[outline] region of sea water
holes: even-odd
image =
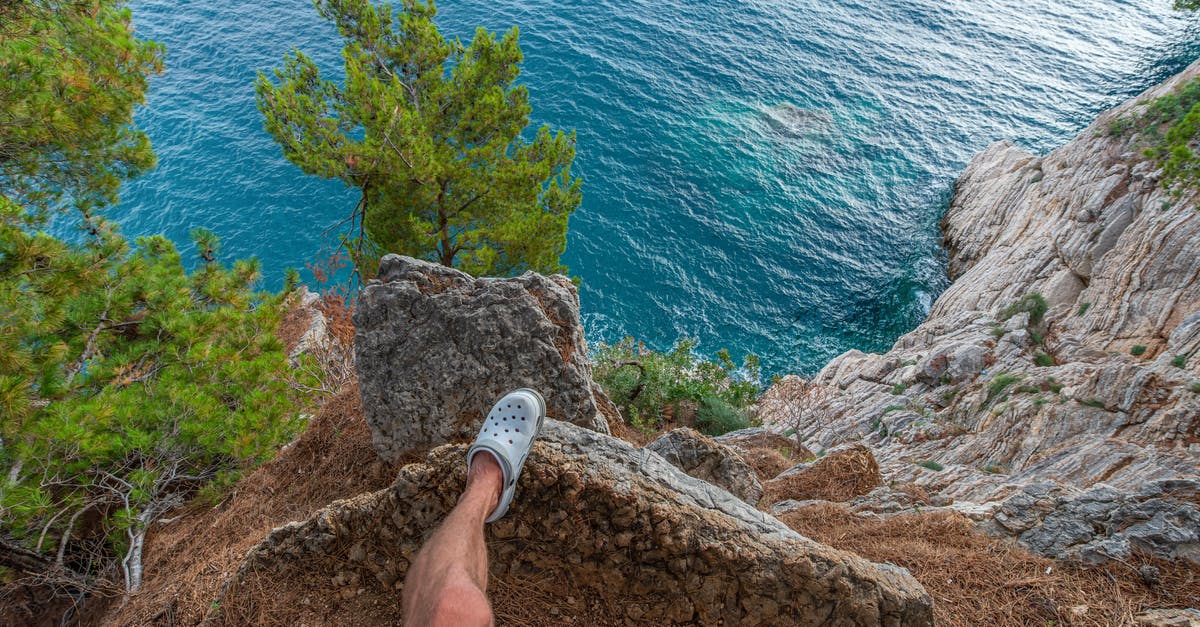
[[[1170,0],[1013,0],[995,3],[936,0],[902,0],[897,2],[721,0],[471,0],[441,3],[438,23],[444,33],[469,41],[478,25],[498,32],[519,25],[534,123],[578,131],[575,172],[584,179],[584,202],[572,219],[564,262],[577,277],[588,338],[612,341],[629,334],[664,349],[681,336],[698,337],[702,354],[727,346],[736,357],[756,352],[769,372],[811,373],[836,354],[852,348],[879,352],[920,322],[946,282],[938,225],[958,172],[987,144],[1007,138],[1039,154],[1067,141],[1099,113],[1179,70],[1199,54],[1196,18],[1170,10]],[[340,39],[304,0],[187,2],[141,0],[131,3],[138,32],[166,45],[166,72],[152,81],[148,104],[136,115],[159,155],[158,169],[126,186],[114,214],[130,236],[164,232],[194,258],[186,233],[201,225],[222,236],[225,260],[254,255],[263,262],[265,287],[281,286],[283,270],[329,257],[358,195],[340,184],[307,176],[283,158],[255,109],[253,81],[295,47],[314,57],[330,78],[340,79]]]

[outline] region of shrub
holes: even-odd
[[[1076,313],[1077,316],[1083,316],[1091,307],[1092,303],[1088,302],[1084,302],[1079,308]]]
[[[897,383],[892,387],[891,392],[894,395],[901,395],[906,389],[905,384],[901,383]]]
[[[1171,365],[1175,367],[1181,368],[1185,368],[1187,363],[1187,356],[1183,355],[1176,355],[1171,361]]]
[[[916,463],[921,466],[927,469],[937,472],[944,470],[944,466],[937,462],[932,460],[923,460]]]
[[[1041,387],[1030,385],[1024,385],[1017,388],[1017,391],[1023,393],[1036,393],[1041,391]]]
[[[696,414],[696,425],[698,430],[710,436],[715,436],[752,426],[746,411],[734,407],[716,395],[705,396],[700,402]]]
[[[1104,409],[1107,407],[1104,402],[1098,399],[1092,398],[1094,399],[1081,400],[1077,400],[1081,405],[1089,407]]]
[[[1005,328],[999,325],[995,325],[991,328],[990,332],[992,336],[998,338],[1004,336],[1007,332]]]
[[[1139,356],[1145,353],[1148,348],[1144,345],[1135,345],[1130,349],[1130,354],[1134,356]]]
[[[1132,115],[1110,123],[1110,133],[1121,134],[1133,131],[1141,133],[1139,140],[1144,154],[1162,171],[1161,185],[1177,196],[1200,180],[1200,158],[1193,149],[1200,132],[1200,79],[1194,79],[1176,88],[1172,93],[1147,102],[1144,112],[1140,115]]]
[[[988,401],[996,397],[1007,387],[1021,380],[1022,377],[1019,375],[1002,372],[994,376],[988,385]]]
[[[1020,313],[1029,313],[1030,325],[1035,326],[1040,325],[1048,308],[1048,306],[1043,296],[1038,293],[1030,293],[1023,296],[1017,301],[1006,307],[1000,312],[999,317],[1002,320],[1006,320]]]
[[[1037,352],[1034,357],[1034,361],[1037,366],[1044,367],[1048,367],[1056,365],[1053,357],[1046,353],[1042,352]]]
[[[1196,393],[1200,393],[1200,380],[1194,381],[1189,384],[1190,391]]]
[[[717,352],[717,361],[702,359],[695,354],[696,339],[680,339],[669,352],[654,351],[630,337],[617,343],[599,345],[594,354],[594,376],[621,411],[626,421],[651,429],[661,426],[667,409],[676,414],[684,403],[695,403],[698,412],[707,399],[716,399],[728,407],[743,412],[755,401],[761,391],[757,356],[747,355],[741,367],[736,366],[725,349]],[[724,420],[725,414],[712,400],[708,400],[710,417],[716,424]]]
[[[906,406],[900,405],[888,405],[883,409],[882,414],[886,414],[893,411],[904,410]]]

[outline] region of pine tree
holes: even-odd
[[[480,27],[469,45],[442,37],[433,21],[436,11],[432,1],[404,0],[394,13],[389,5],[375,6],[368,0],[316,0],[318,14],[335,23],[344,40],[345,84],[338,85],[323,78],[314,62],[299,50],[287,57],[272,79],[260,74],[256,87],[266,129],[281,146],[285,156],[307,173],[344,182],[361,190],[360,210],[366,241],[353,249],[360,272],[369,272],[378,253],[397,252],[457,267],[476,275],[505,275],[530,270],[545,272],[565,271],[558,258],[565,249],[568,218],[581,202],[580,181],[571,176],[575,133],[552,132],[543,125],[529,142],[521,136],[530,121],[527,87],[516,83],[522,58],[516,27],[499,38]]]
[[[276,330],[286,296],[255,292],[261,268],[252,260],[221,264],[217,236],[200,228],[193,233],[202,267],[189,275],[172,243],[161,237],[140,238],[132,247],[101,211],[115,200],[120,183],[152,166],[155,158],[145,134],[132,125],[133,108],[143,101],[147,75],[160,69],[160,47],[136,38],[119,0],[0,0],[0,583],[9,583],[18,574],[34,574],[37,581],[83,593],[105,579],[120,579],[130,591],[141,581],[141,545],[151,520],[193,496],[217,490],[274,453],[300,426],[299,412],[315,382],[291,369]],[[79,241],[63,241],[43,231],[50,214],[75,211],[86,233]]]

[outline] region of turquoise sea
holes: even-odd
[[[662,349],[682,335],[699,337],[701,351],[757,352],[768,372],[812,372],[844,349],[881,350],[919,323],[946,282],[938,225],[957,174],[974,154],[995,140],[1011,139],[1033,151],[1047,151],[1072,137],[1100,112],[1184,67],[1200,54],[1198,19],[1170,11],[1170,0],[1012,0],[993,3],[929,0],[870,3],[847,0],[712,0],[703,4],[679,0],[448,0],[439,6],[442,31],[469,39],[478,24],[496,31],[519,25],[536,122],[579,131],[576,170],[585,180],[585,202],[572,220],[566,263],[582,279],[581,298],[589,338],[613,340],[629,334]],[[223,237],[226,259],[255,255],[263,261],[267,288],[280,286],[284,267],[301,267],[330,253],[337,225],[356,202],[354,191],[306,176],[286,161],[261,126],[251,86],[257,72],[275,67],[293,46],[313,55],[332,76],[339,76],[339,38],[304,0],[190,2],[138,0],[131,4],[139,33],[165,43],[167,71],[153,81],[148,104],[136,117],[153,141],[161,162],[156,171],[128,185],[114,214],[132,236],[162,232],[182,244],[193,226],[206,226]]]

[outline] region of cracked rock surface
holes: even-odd
[[[725,489],[735,496],[752,505],[756,505],[763,493],[763,488],[752,467],[744,461],[733,448],[719,443],[690,428],[679,428],[666,433],[647,444],[645,448],[658,454],[690,476],[703,480]]]
[[[381,260],[378,277],[365,288],[354,313],[356,364],[367,422],[371,428],[375,446],[382,458],[392,461],[409,452],[474,437],[483,418],[497,398],[516,387],[533,387],[546,398],[550,417],[608,434],[608,424],[597,408],[575,286],[565,276],[530,273],[512,279],[476,278],[454,269],[398,255],[387,255]]]

